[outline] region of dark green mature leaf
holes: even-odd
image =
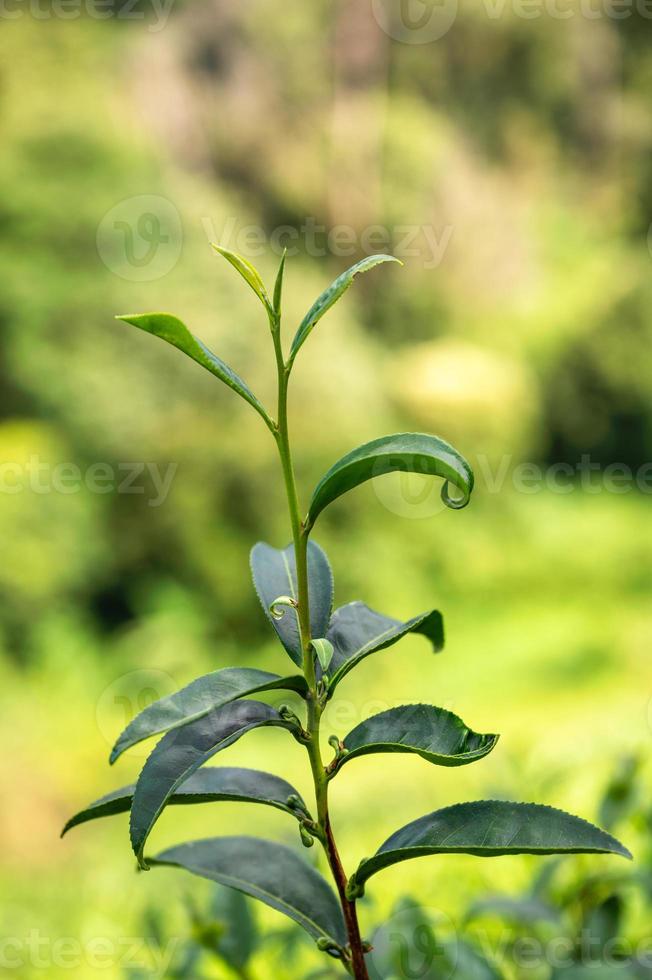
[[[452,967],[452,972],[447,975],[450,977],[457,976],[466,980],[504,980],[503,976],[495,965],[489,961],[483,952],[476,948],[473,944],[459,938],[443,944],[448,956],[448,960]],[[447,976],[443,973],[442,980]]]
[[[358,725],[343,740],[344,752],[338,761],[337,770],[353,758],[371,753],[414,753],[434,764],[451,767],[465,765],[484,757],[494,748],[499,736],[477,734],[466,727],[459,717],[445,709],[423,704],[396,707],[375,715]]]
[[[122,320],[164,340],[184,353],[219,379],[243,398],[261,415],[267,424],[271,426],[271,421],[265,409],[244,381],[222,360],[205,346],[202,341],[192,334],[181,320],[171,314],[154,312],[156,313],[119,315],[116,319]]]
[[[472,903],[466,913],[465,919],[466,923],[485,916],[495,917],[521,927],[529,927],[539,922],[559,923],[561,916],[560,911],[537,897],[530,895],[516,898],[504,895],[490,895]]]
[[[341,607],[333,613],[326,636],[335,649],[329,669],[330,678],[329,695],[333,693],[337,685],[351,669],[367,656],[392,645],[409,632],[423,635],[430,640],[435,651],[442,650],[444,643],[443,617],[435,610],[417,616],[404,623],[374,611],[364,603],[356,601]]]
[[[640,778],[641,758],[636,756],[624,756],[618,763],[609,781],[599,806],[598,816],[602,825],[610,830],[620,821],[629,815],[636,805],[640,791]]]
[[[299,675],[284,678],[268,672],[250,668],[225,668],[198,678],[180,690],[153,703],[136,716],[120,735],[111,753],[110,762],[114,763],[124,751],[145,739],[184,725],[234,700],[265,691],[278,690],[292,690],[304,696],[307,690],[305,679]]]
[[[418,433],[401,433],[377,439],[358,447],[335,463],[317,485],[311,499],[306,526],[312,527],[317,517],[325,507],[343,494],[369,480],[394,471],[407,472],[440,477],[445,481],[441,493],[444,504],[454,509],[460,509],[468,504],[474,484],[473,473],[468,463],[452,446],[435,436]],[[452,498],[449,493],[449,485],[455,486],[462,496]]]
[[[251,570],[255,588],[266,615],[276,631],[286,651],[296,664],[302,665],[302,654],[299,630],[296,611],[288,607],[279,620],[270,614],[270,608],[277,598],[286,595],[296,600],[298,595],[294,546],[290,544],[282,551],[260,541],[252,549],[250,558]],[[333,576],[327,556],[315,542],[309,540],[307,553],[311,632],[314,637],[322,637],[326,635],[331,614],[333,597]]]
[[[254,802],[269,805],[284,811],[301,820],[309,812],[294,786],[282,779],[266,772],[242,768],[220,767],[199,770],[183,781],[169,798],[168,803],[180,805],[224,801]],[[62,832],[62,837],[72,828],[86,822],[105,817],[128,812],[131,808],[135,785],[130,785],[116,790],[91,803],[67,822]],[[300,805],[290,806],[287,802],[290,797],[296,797]]]
[[[583,916],[581,931],[581,944],[587,948],[583,950],[586,958],[599,958],[607,946],[620,935],[624,911],[624,904],[620,894],[614,893],[598,904],[586,910]]]
[[[265,308],[269,313],[273,312],[272,305],[267,294],[264,284],[260,275],[253,265],[244,258],[236,253],[215,243],[211,243],[212,248],[229,262],[237,271],[258,297],[263,304]]]
[[[404,980],[408,977],[419,977],[425,980],[441,980],[455,976],[455,963],[449,956],[449,949],[438,933],[438,923],[430,910],[421,906],[412,899],[402,898],[394,905],[389,916],[376,930],[371,937],[372,952],[367,959],[367,963],[370,980],[400,980]]]
[[[202,840],[171,848],[151,859],[152,866],[171,866],[183,868],[194,874],[239,890],[263,902],[288,916],[304,928],[315,939],[324,938],[341,947],[347,942],[346,931],[339,903],[327,882],[292,850],[286,846],[257,838],[237,836]]]
[[[220,955],[235,971],[238,976],[249,976],[245,972],[245,968],[260,944],[261,938],[253,912],[252,904],[243,893],[235,889],[218,886],[211,909],[211,920],[218,925],[220,932],[217,942],[217,949]]]
[[[143,850],[148,836],[171,795],[175,793],[184,781],[215,754],[231,745],[249,731],[266,726],[293,728],[275,709],[263,703],[254,701],[239,701],[225,706],[182,727],[170,731],[162,738],[148,758],[137,782],[133,797],[130,821],[130,833],[132,846],[140,864],[144,869]]]
[[[444,853],[464,853],[487,857],[514,854],[593,853],[611,853],[631,858],[630,852],[615,838],[584,820],[549,806],[498,801],[479,801],[454,805],[431,813],[403,827],[384,842],[373,857],[363,860],[350,880],[352,894],[361,894],[365,882],[370,876],[395,863],[416,857]]]
[[[309,335],[316,324],[344,293],[352,283],[356,275],[369,270],[379,264],[387,262],[401,262],[393,256],[381,254],[375,254],[365,258],[347,270],[334,280],[328,288],[319,296],[303,319],[292,342],[289,361],[292,363],[298,351]]]
[[[438,918],[429,907],[422,907],[411,899],[403,898],[395,904],[387,921],[381,925],[371,937],[372,952],[367,959],[370,980],[385,980],[390,977],[395,980],[417,977],[428,980],[501,980],[501,975],[477,949],[458,935],[450,937],[440,934]]]

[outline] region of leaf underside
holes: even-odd
[[[168,800],[185,780],[214,755],[231,745],[249,731],[266,726],[292,728],[272,707],[257,701],[240,701],[229,704],[182,727],[170,731],[162,738],[148,758],[137,782],[133,797],[130,819],[130,834],[132,846],[140,864],[144,869],[143,851],[146,841]]]
[[[500,801],[480,801],[455,805],[431,813],[403,827],[384,842],[373,857],[363,861],[351,879],[351,892],[361,894],[365,882],[375,873],[398,862],[421,856],[448,853],[464,853],[486,857],[515,854],[611,853],[631,858],[630,852],[615,838],[581,818],[548,806]]]
[[[363,755],[375,753],[415,753],[430,763],[451,767],[466,765],[484,757],[495,747],[499,736],[492,734],[479,734],[472,731],[454,714],[444,709],[423,704],[396,707],[371,717],[354,728],[343,740],[344,753],[338,765],[338,769],[352,759]]]
[[[442,488],[442,498],[445,504],[454,509],[460,509],[468,504],[474,484],[473,473],[467,461],[450,445],[438,437],[420,433],[401,433],[377,439],[358,447],[335,463],[318,484],[312,496],[306,523],[311,528],[324,508],[345,493],[367,481],[391,472],[407,472],[440,477],[445,481]],[[452,497],[449,492],[449,484],[456,488],[460,496]]]
[[[367,656],[390,646],[409,633],[418,633],[429,639],[435,652],[440,651],[444,644],[444,630],[442,614],[435,610],[425,613],[403,622],[376,612],[362,602],[357,601],[338,608],[333,614],[326,636],[335,649],[328,671],[330,678],[329,695],[333,693],[336,687],[349,671]]]
[[[292,543],[282,550],[274,548],[263,542],[258,542],[251,551],[250,561],[254,586],[266,616],[276,631],[287,653],[298,666],[302,665],[302,652],[296,610],[287,607],[280,619],[275,619],[270,612],[270,607],[279,596],[288,596],[296,600],[298,596],[295,553]],[[307,553],[311,631],[313,637],[325,637],[332,610],[333,594],[333,576],[326,554],[315,542],[309,540]]]
[[[328,883],[291,849],[283,845],[253,837],[234,836],[196,841],[171,848],[161,853],[150,861],[152,866],[170,866],[183,868],[194,874],[236,889],[261,901],[288,916],[304,928],[315,939],[326,938],[335,945],[344,946],[347,940],[345,927],[339,903]]]
[[[299,675],[284,678],[268,672],[250,668],[225,668],[198,678],[177,692],[151,704],[132,720],[119,737],[111,753],[110,762],[114,763],[123,752],[147,738],[187,724],[237,699],[265,691],[278,690],[291,690],[304,696],[307,690],[305,679]]]
[[[269,805],[284,811],[300,820],[309,814],[307,808],[297,791],[291,784],[276,776],[262,771],[230,767],[214,767],[199,770],[183,781],[168,799],[168,804],[183,805],[224,801],[253,802]],[[135,785],[131,785],[116,790],[91,803],[67,822],[62,832],[61,837],[74,827],[93,820],[128,812],[131,808]],[[291,807],[287,801],[292,796],[297,798],[299,804]]]

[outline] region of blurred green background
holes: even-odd
[[[408,700],[429,700],[456,710],[475,730],[502,732],[499,748],[484,764],[447,772],[406,757],[370,757],[332,784],[334,820],[348,869],[403,823],[449,802],[491,794],[553,803],[593,819],[599,790],[623,752],[647,753],[652,732],[651,607],[652,289],[648,228],[652,213],[652,54],[646,17],[587,16],[586,5],[568,3],[569,16],[522,17],[519,6],[461,5],[450,25],[405,18],[405,5],[378,1],[178,0],[169,7],[17,3],[3,12],[0,39],[0,464],[0,727],[3,759],[0,877],[3,931],[23,959],[8,972],[31,979],[44,973],[32,951],[35,930],[51,975],[123,977],[142,923],[143,910],[165,904],[174,916],[183,894],[204,886],[171,871],[136,876],[124,818],[81,829],[60,844],[59,829],[74,809],[137,776],[144,754],[135,751],[111,771],[106,758],[115,735],[138,708],[208,670],[239,663],[282,671],[287,664],[258,607],[248,574],[248,550],[259,538],[281,547],[290,538],[275,447],[256,413],[179,353],[113,319],[115,313],[161,309],[177,313],[270,404],[275,388],[268,328],[253,294],[209,248],[211,238],[246,254],[271,282],[283,243],[290,245],[284,305],[287,337],[312,301],[336,274],[370,251],[395,251],[406,264],[379,268],[360,279],[300,351],[293,380],[291,419],[302,499],[333,460],[366,439],[405,428],[435,432],[454,443],[475,466],[478,485],[469,509],[445,513],[430,485],[384,478],[330,507],[315,533],[335,567],[337,604],[357,598],[401,619],[436,605],[446,615],[447,647],[437,658],[415,637],[365,662],[339,690],[325,729],[343,736],[363,715]],[[533,870],[527,859],[468,859],[410,862],[380,876],[364,929],[406,892],[450,916],[488,888],[516,888]],[[296,842],[283,816],[229,804],[165,813],[152,846],[237,830]],[[281,732],[262,732],[230,748],[228,763],[271,767],[309,794],[302,751]],[[65,966],[53,946],[62,939],[82,946],[82,962]],[[85,954],[98,936],[112,949],[99,966]],[[282,975],[261,960],[255,976]]]

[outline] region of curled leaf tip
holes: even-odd
[[[350,878],[346,886],[346,896],[348,900],[352,902],[363,897],[365,892],[364,883],[358,883],[355,872]]]
[[[447,479],[443,485],[441,491],[441,498],[445,505],[451,509],[456,510],[464,509],[469,503],[471,498],[471,490],[466,491],[460,496],[453,496],[450,492],[450,483]]]
[[[279,596],[270,604],[269,609],[270,614],[274,620],[279,621],[284,615],[286,609],[282,607],[290,607],[296,609],[298,605],[296,600],[289,596]]]

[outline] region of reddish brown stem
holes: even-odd
[[[349,901],[346,895],[347,878],[342,865],[333,835],[330,821],[328,817],[325,824],[326,846],[331,870],[336,883],[345,919],[351,952],[351,966],[356,980],[369,980],[369,976],[366,966],[359,927],[355,902]]]

